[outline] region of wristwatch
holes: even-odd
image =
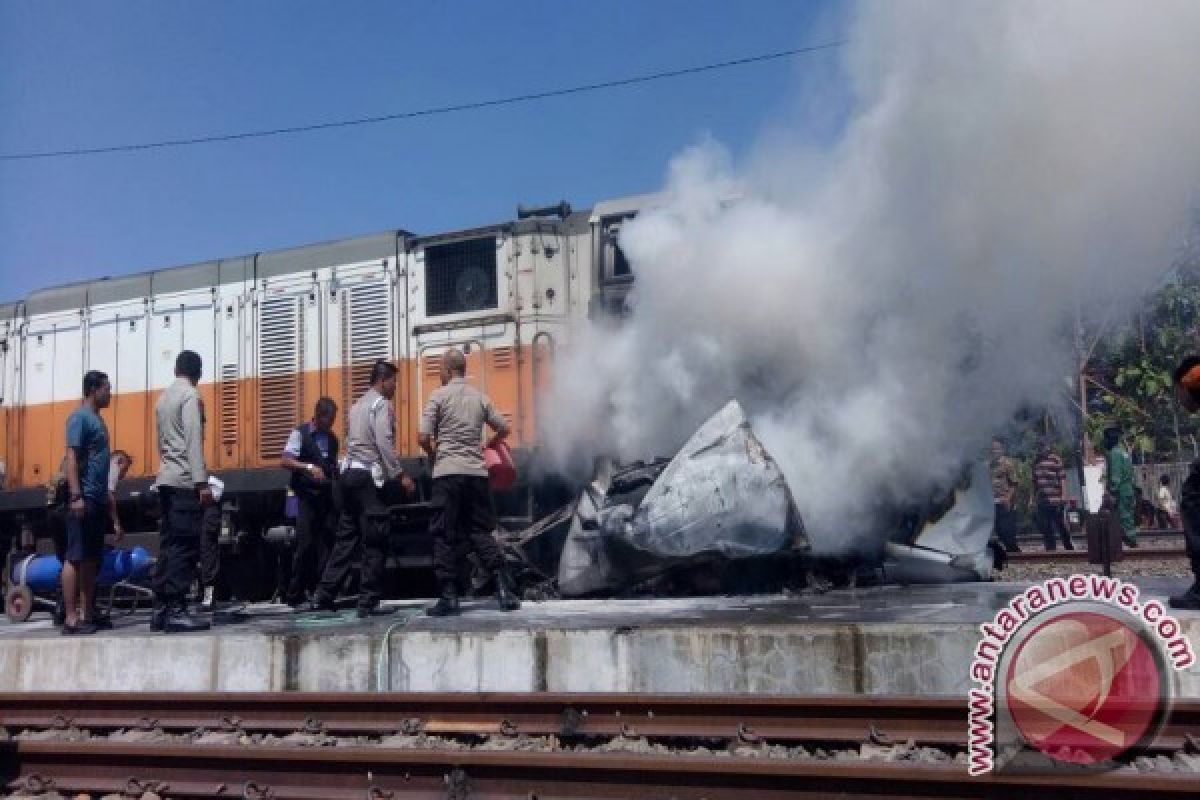
[[[81,494],[70,495],[69,500],[71,502],[75,502],[75,501],[83,499]]]

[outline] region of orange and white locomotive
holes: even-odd
[[[135,466],[117,491],[123,515],[138,516],[137,503],[158,469],[153,410],[158,394],[173,380],[174,357],[185,347],[202,355],[205,371],[200,388],[207,412],[206,455],[210,468],[225,482],[232,528],[253,535],[280,523],[287,477],[278,462],[289,431],[308,416],[317,397],[333,396],[343,413],[364,389],[371,364],[382,357],[399,366],[401,381],[395,398],[398,446],[418,474],[417,420],[425,400],[437,385],[441,353],[455,345],[468,354],[468,379],[488,393],[512,422],[514,450],[527,462],[538,446],[539,395],[549,376],[555,350],[565,343],[572,325],[620,306],[633,278],[615,239],[621,223],[638,212],[642,198],[599,203],[592,210],[572,211],[568,205],[518,211],[515,221],[428,236],[399,231],[189,265],[41,290],[20,302],[0,305],[0,460],[4,472],[0,503],[0,547],[39,534],[46,505],[46,485],[62,459],[64,421],[79,402],[82,374],[93,368],[109,374],[114,400],[104,414],[113,446],[131,453]],[[509,508],[530,510],[528,488]]]

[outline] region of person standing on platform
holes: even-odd
[[[109,523],[109,488],[110,449],[108,429],[98,412],[110,405],[111,387],[106,373],[92,370],[83,377],[83,402],[69,417],[66,424],[66,453],[64,469],[68,490],[65,558],[61,575],[64,604],[63,635],[93,634],[98,628],[93,619],[96,577]]]
[[[176,380],[163,392],[156,405],[157,441],[160,463],[156,484],[161,503],[160,564],[155,577],[155,607],[151,622],[151,630],[170,632],[200,631],[209,628],[209,621],[190,615],[187,610],[187,594],[196,576],[204,509],[213,503],[203,451],[205,419],[203,404],[197,386],[202,374],[202,360],[197,353],[185,349],[177,357],[175,367]]]
[[[405,492],[410,494],[416,489],[413,481],[404,473],[395,450],[395,416],[392,401],[396,392],[397,368],[387,361],[379,360],[372,367],[369,390],[350,408],[347,419],[347,443],[342,475],[336,483],[341,505],[335,542],[310,606],[313,610],[332,611],[338,593],[349,577],[355,561],[359,560],[360,584],[357,611],[359,619],[391,611],[380,607],[391,514],[381,498],[381,491],[388,480],[398,479]]]
[[[1113,499],[1122,529],[1125,546],[1137,548],[1137,513],[1132,462],[1120,441],[1120,431],[1116,428],[1108,428],[1103,435],[1103,442],[1106,455],[1106,470],[1105,481],[1106,489]]]
[[[990,466],[994,500],[995,521],[994,526],[997,537],[1007,552],[1020,552],[1016,538],[1016,521],[1013,504],[1018,483],[1015,468],[1012,461],[1006,454],[1006,446],[997,438],[992,441]]]
[[[1157,488],[1155,505],[1156,509],[1156,524],[1159,529],[1166,530],[1177,527],[1177,507],[1171,492],[1171,478],[1167,475],[1161,475],[1158,490]]]
[[[132,457],[125,450],[116,450],[111,454],[108,483],[108,490],[113,538],[114,543],[120,543],[124,537],[124,531],[119,518],[116,500],[116,490],[119,482],[125,478],[133,463]]]
[[[497,602],[502,610],[511,611],[520,608],[501,550],[494,537],[495,521],[483,452],[483,426],[488,425],[495,433],[489,445],[507,437],[510,428],[489,399],[465,381],[466,360],[462,350],[450,349],[443,356],[441,370],[442,386],[433,392],[422,414],[418,441],[433,466],[432,517],[433,554],[440,597],[426,612],[431,616],[445,616],[459,613],[457,562],[462,551],[472,548],[495,578]]]
[[[1065,550],[1075,549],[1065,522],[1064,509],[1066,490],[1066,476],[1061,457],[1054,451],[1051,442],[1046,441],[1043,445],[1033,467],[1037,503],[1036,510],[1037,525],[1043,538],[1045,549],[1051,551],[1056,550],[1056,539],[1061,538]]]
[[[1193,462],[1182,487],[1179,508],[1184,534],[1185,546],[1194,580],[1192,586],[1182,594],[1170,597],[1169,604],[1174,609],[1200,610],[1200,459]],[[1200,412],[1200,356],[1193,355],[1183,359],[1173,374],[1176,399],[1185,410],[1192,413]]]
[[[218,478],[210,475],[208,482],[213,501],[203,509],[201,525],[200,560],[199,569],[200,595],[198,599],[201,611],[210,612],[221,610],[228,614],[241,607],[221,607],[224,600],[230,599],[221,550],[221,536],[224,519],[221,504],[225,484]]]
[[[296,541],[290,580],[284,599],[292,607],[298,609],[306,605],[322,574],[331,549],[334,530],[338,518],[332,490],[337,473],[339,442],[332,429],[337,413],[336,403],[330,398],[322,397],[317,401],[312,419],[294,429],[287,440],[281,460],[282,466],[292,472],[290,486],[297,498]]]

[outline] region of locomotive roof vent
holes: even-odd
[[[517,218],[519,220],[537,217],[557,217],[561,219],[565,219],[572,213],[572,209],[569,203],[563,201],[556,205],[539,207],[529,207],[522,205],[518,205],[517,210]]]

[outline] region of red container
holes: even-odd
[[[485,464],[488,470],[490,488],[495,491],[505,491],[513,485],[518,475],[513,460],[511,450],[505,442],[500,441],[491,446],[484,448],[484,456]]]

